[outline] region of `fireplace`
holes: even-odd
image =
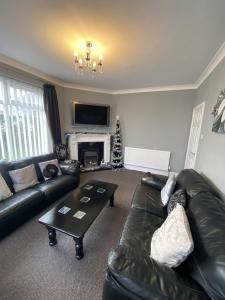
[[[98,164],[100,164],[102,160],[104,164],[110,164],[110,134],[92,133],[76,133],[74,134],[70,134],[69,139],[69,147],[70,159],[80,160],[80,158],[81,152],[79,156],[78,154],[79,150],[78,151],[79,145],[80,144],[84,144],[85,147],[85,143],[89,144],[89,146],[98,143],[102,143],[103,145],[103,150],[100,151],[100,157],[98,153]],[[97,150],[93,147],[92,149],[85,149],[88,151],[95,151]],[[81,162],[84,163],[84,161]]]
[[[103,155],[104,143],[102,142],[79,142],[78,145],[78,159],[84,167],[88,168],[91,167],[99,166],[101,163],[103,159]]]

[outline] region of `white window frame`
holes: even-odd
[[[21,159],[27,157],[45,154],[52,152],[53,147],[52,144],[52,140],[48,126],[44,109],[43,94],[43,89],[1,76],[0,79],[0,84],[3,88],[3,99],[0,98],[0,105],[3,105],[5,125],[5,132],[6,140],[3,144],[3,129],[0,123],[0,149],[1,153],[0,157],[11,160],[16,159]],[[14,89],[15,100],[12,99],[10,95],[10,88]],[[20,96],[16,95],[20,92]]]

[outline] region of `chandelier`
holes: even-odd
[[[76,70],[83,72],[81,71],[88,71],[92,73],[97,73],[95,72],[103,73],[103,55],[101,54],[96,58],[97,57],[92,57],[92,50],[93,46],[92,42],[88,41],[86,43],[86,47],[84,53],[81,54],[76,51],[75,49],[74,54],[75,71]]]

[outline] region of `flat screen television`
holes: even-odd
[[[73,102],[73,126],[86,125],[105,126],[109,126],[110,124],[110,106],[98,105],[87,104],[83,103],[79,103]]]

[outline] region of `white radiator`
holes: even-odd
[[[163,174],[167,175],[169,170],[170,155],[170,151],[166,151],[154,150],[137,148],[125,147],[124,162],[125,168],[137,170],[146,172],[149,171],[153,173]]]

